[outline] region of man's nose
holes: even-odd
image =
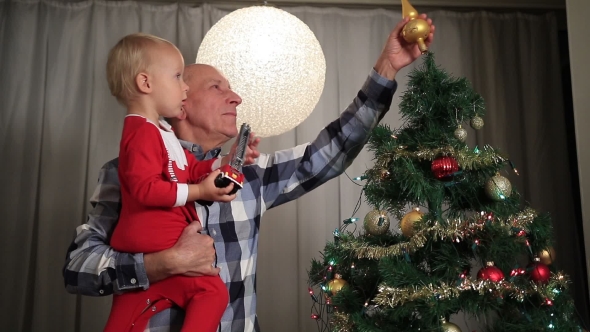
[[[233,104],[239,105],[242,103],[242,99],[241,98],[238,94],[233,91],[230,91],[229,102]]]

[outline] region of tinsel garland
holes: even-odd
[[[446,226],[437,222],[433,225],[429,226],[424,222],[416,223],[414,235],[408,241],[388,246],[371,245],[361,240],[353,238],[342,238],[339,245],[344,249],[352,251],[357,258],[380,259],[384,257],[399,256],[412,252],[424,246],[428,239],[435,241],[448,239],[451,241],[462,240],[468,237],[484,227],[486,223],[476,222],[481,220],[482,216],[478,216],[467,220],[447,220]],[[528,229],[528,225],[532,223],[538,214],[531,208],[526,208],[525,210],[504,220],[500,219],[494,219],[499,223],[494,226],[504,230],[508,236],[514,233],[514,228],[524,230]]]
[[[334,326],[333,332],[352,332],[354,327],[354,326],[351,319],[349,315],[343,312],[335,312],[331,315],[330,319],[330,323]]]
[[[519,287],[510,281],[504,280],[498,282],[494,282],[489,280],[474,280],[468,277],[464,277],[458,285],[450,285],[443,282],[439,285],[434,285],[430,284],[420,288],[395,288],[389,287],[383,284],[379,286],[379,292],[373,300],[374,304],[395,307],[411,301],[433,299],[441,300],[459,297],[462,292],[474,290],[483,295],[491,293],[498,297],[511,297],[519,301],[523,301],[526,296],[538,294],[549,300],[554,300],[556,295],[554,289],[566,289],[568,280],[562,273],[552,274],[548,284],[539,285],[531,281],[526,289]]]
[[[405,158],[417,160],[429,160],[431,161],[440,156],[451,156],[455,158],[462,170],[471,170],[478,169],[484,166],[489,166],[501,164],[508,160],[508,159],[492,147],[487,145],[480,149],[471,150],[468,148],[458,150],[450,146],[431,149],[421,149],[417,151],[407,151],[405,146],[401,145],[396,147],[394,151],[380,151],[383,153],[376,153],[377,157],[375,164],[386,167],[390,162],[401,158]]]

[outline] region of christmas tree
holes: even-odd
[[[407,90],[402,97],[400,108],[404,125],[395,131],[383,124],[374,129],[368,147],[374,154],[374,166],[365,172],[363,189],[366,201],[375,209],[364,217],[362,232],[353,232],[348,229],[358,218],[347,219],[341,228],[334,230],[334,241],[327,244],[320,260],[313,260],[309,273],[310,294],[313,301],[312,318],[317,320],[321,331],[460,331],[459,327],[449,320],[450,315],[462,312],[477,319],[489,318],[485,331],[504,332],[559,331],[580,331],[572,300],[567,292],[568,278],[553,267],[552,228],[550,217],[525,205],[504,174],[517,171],[506,155],[491,146],[471,147],[465,143],[467,132],[460,125],[468,121],[475,130],[482,128],[485,108],[483,98],[476,93],[465,78],[454,78],[436,65],[433,54],[428,52],[421,67],[411,71]],[[399,221],[400,233],[391,231],[390,215]]]

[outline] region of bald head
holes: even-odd
[[[212,66],[204,64],[190,64],[186,66],[183,74],[183,78],[186,83],[190,85],[190,83],[194,78],[199,76],[202,73],[208,70],[217,70]]]

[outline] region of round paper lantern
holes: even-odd
[[[223,17],[208,31],[199,48],[196,62],[214,66],[224,74],[229,81],[232,89],[242,97],[243,102],[238,108],[237,124],[248,123],[257,136],[264,137],[277,135],[291,130],[307,118],[316,106],[324,87],[326,67],[325,58],[319,42],[306,24],[291,14],[277,8],[266,6],[254,6],[237,10]]]

